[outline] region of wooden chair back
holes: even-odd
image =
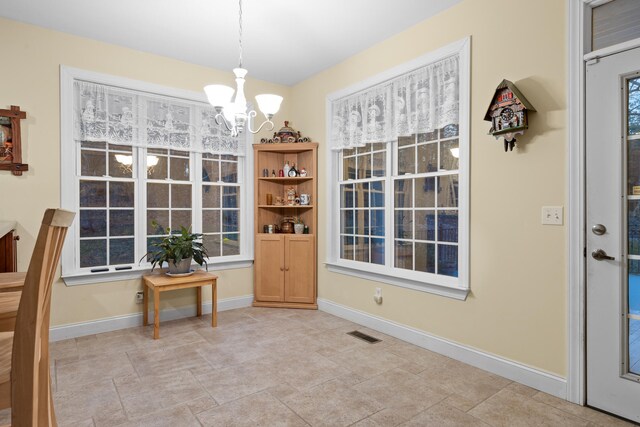
[[[50,384],[49,337],[51,291],[67,230],[72,223],[75,216],[74,212],[57,209],[48,209],[45,213],[30,262],[23,289],[17,316],[13,344],[11,372],[11,417],[13,426],[56,426]]]

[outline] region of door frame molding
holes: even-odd
[[[585,163],[586,159],[585,130],[585,65],[588,60],[624,51],[640,46],[639,39],[591,52],[591,26],[587,25],[591,20],[591,9],[613,0],[567,0],[568,12],[568,63],[567,70],[568,94],[568,133],[566,193],[568,206],[567,215],[567,256],[568,266],[567,279],[568,283],[567,316],[567,401],[582,405],[586,404],[586,309],[586,262],[585,257],[586,219],[586,188]]]

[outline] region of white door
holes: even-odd
[[[640,48],[598,59],[587,65],[586,90],[586,212],[587,320],[586,324],[587,342],[587,404],[638,422],[640,416]]]

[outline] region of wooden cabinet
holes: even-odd
[[[291,143],[287,144],[254,144],[255,172],[254,221],[255,241],[254,306],[317,309],[317,287],[316,283],[317,269],[316,247],[317,221],[317,143]],[[308,234],[270,233],[265,232],[265,226],[281,224],[283,217],[298,217],[308,228]],[[306,170],[308,176],[286,177],[272,177],[272,170],[277,174],[283,167],[286,161]],[[286,200],[286,192],[291,189],[295,190],[296,195],[305,194],[310,197],[309,205],[289,204]],[[283,205],[276,204],[278,198],[283,198]],[[263,176],[263,170],[268,170],[268,176]]]
[[[17,258],[16,243],[18,238],[15,234],[15,223],[4,222],[0,222],[0,273],[9,272],[17,272]]]

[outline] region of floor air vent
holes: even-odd
[[[371,344],[373,344],[382,341],[378,339],[369,335],[363,333],[356,330],[357,331],[348,332],[347,334],[363,340]]]

